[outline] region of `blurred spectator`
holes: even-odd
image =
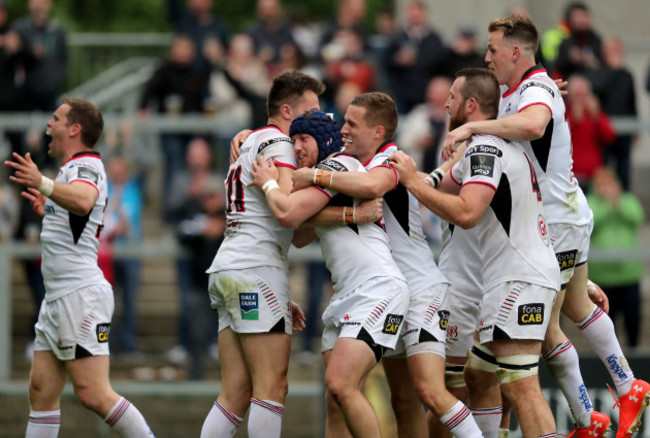
[[[461,27],[458,32],[450,48],[446,48],[445,52],[440,58],[433,62],[429,69],[430,77],[441,76],[445,76],[453,80],[456,73],[463,68],[472,67],[485,67],[484,55],[479,53],[476,41],[476,34],[474,29],[470,27]]]
[[[116,155],[108,161],[107,169],[108,183],[108,204],[106,209],[102,237],[109,239],[115,247],[138,246],[142,240],[142,196],[137,177],[133,176],[126,159],[120,155]],[[114,257],[113,262],[114,282],[115,290],[122,293],[122,309],[121,316],[114,325],[116,335],[113,339],[118,341],[117,351],[133,357],[137,350],[137,302],[140,282],[141,260],[135,257]]]
[[[429,80],[427,69],[445,53],[445,47],[440,36],[429,26],[429,15],[426,2],[419,0],[411,0],[406,5],[406,27],[398,31],[393,37],[386,51],[385,58],[386,72],[400,115],[409,112],[415,105],[424,102],[425,91]]]
[[[448,98],[452,80],[444,75],[432,78],[427,87],[426,96],[426,102],[417,106],[400,120],[400,127],[397,134],[397,142],[400,148],[412,156],[418,165],[419,170],[429,172],[436,168],[440,151],[440,146],[447,133],[448,114],[445,106]]]
[[[606,38],[603,44],[603,54],[604,64],[589,75],[592,82],[595,94],[599,97],[603,111],[609,116],[637,117],[636,96],[633,77],[630,71],[624,66],[624,44],[619,38]],[[630,134],[617,135],[613,144],[604,150],[604,161],[607,166],[615,159],[615,167],[618,178],[626,192],[630,190],[630,161],[633,138]]]
[[[23,67],[19,54],[21,47],[20,35],[9,28],[9,15],[5,3],[0,3],[0,113],[21,111],[24,104],[24,96],[21,95],[24,91],[24,80]],[[22,142],[22,133],[19,131],[5,131],[6,136],[10,143],[12,151],[24,154]]]
[[[25,86],[27,110],[53,111],[57,104],[56,99],[65,80],[68,54],[65,30],[51,16],[52,0],[28,0],[29,15],[16,21],[14,29],[20,36],[22,44],[22,54],[25,65]]]
[[[364,23],[366,16],[366,0],[338,0],[337,14],[331,19],[324,23],[319,45],[320,51],[335,38],[336,32],[342,28],[353,28],[363,41],[364,52],[368,50],[369,32]]]
[[[592,17],[585,3],[576,2],[568,6],[568,22],[570,30],[570,35],[560,43],[556,67],[565,79],[576,73],[580,73],[584,74],[589,70],[594,69],[602,63],[601,38],[592,28]]]
[[[190,113],[203,113],[204,101],[207,95],[208,76],[196,73],[191,67],[195,56],[195,49],[192,40],[186,36],[176,36],[172,43],[170,57],[153,74],[147,83],[140,102],[140,119],[146,118],[152,110],[160,114],[175,115]],[[163,193],[168,193],[170,184],[177,172],[181,171],[184,167],[186,146],[191,137],[186,134],[167,133],[161,135],[160,144],[164,161],[163,186]],[[169,222],[167,197],[163,197],[163,205],[164,219]]]
[[[357,85],[362,93],[373,91],[375,87],[375,78],[373,65],[364,58],[363,47],[363,43],[360,37],[353,28],[341,28],[337,32],[333,40],[323,48],[321,53],[324,61],[326,93],[323,97],[327,101],[331,102],[336,93],[339,86],[345,82],[351,82]]]
[[[541,63],[546,67],[547,71],[553,74],[556,69],[556,63],[559,52],[559,48],[562,42],[570,35],[569,18],[572,10],[573,4],[569,4],[565,9],[564,13],[561,19],[558,20],[556,27],[549,29],[542,33],[540,40],[540,50],[542,57]]]
[[[181,221],[202,211],[202,198],[212,174],[212,152],[209,144],[205,139],[195,138],[189,144],[187,148],[185,169],[176,174],[167,193],[170,209],[170,217],[176,228]],[[178,318],[178,344],[170,349],[167,353],[168,361],[179,364],[187,361],[191,347],[192,319],[192,288],[193,280],[191,256],[181,255],[176,261],[177,283],[180,302]],[[210,263],[213,258],[209,258],[206,262]]]
[[[227,44],[228,30],[226,24],[219,19],[212,11],[213,0],[187,0],[186,7],[183,7],[181,0],[167,0],[168,12],[176,33],[189,36],[192,40],[197,51],[193,64],[199,73],[208,74],[210,70],[210,64],[208,61],[208,57],[205,53],[206,43],[211,40],[217,40],[224,48]]]
[[[24,96],[22,109],[28,111],[40,111],[49,113],[55,110],[57,106],[57,97],[64,84],[68,58],[66,35],[65,31],[51,16],[52,0],[28,0],[29,15],[16,21],[13,28],[20,36],[21,44],[20,54],[24,68]],[[49,142],[43,131],[39,130],[37,134],[30,134],[32,139],[27,146],[32,158],[39,166],[54,166],[54,161],[47,153],[47,149],[44,145]]]
[[[266,65],[270,76],[277,74],[281,48],[286,44],[295,43],[288,21],[283,16],[283,11],[279,0],[257,0],[257,21],[245,31],[252,38],[255,52]]]
[[[603,250],[631,250],[639,247],[639,231],[645,220],[643,208],[637,198],[631,193],[624,191],[612,170],[602,167],[595,174],[593,180],[593,192],[588,195],[588,202],[594,216],[594,225],[591,237],[591,248]],[[643,273],[643,266],[641,260],[625,260],[604,262],[590,261],[589,277],[601,287],[608,296],[610,304],[610,317],[615,321],[616,315],[622,313],[629,346],[633,348],[638,346],[641,323],[641,307],[640,283]]]
[[[190,379],[197,380],[202,378],[203,370],[203,361],[206,356],[206,352],[210,352],[214,359],[218,359],[218,349],[216,343],[218,328],[218,319],[215,313],[210,309],[210,300],[207,293],[208,287],[208,276],[205,272],[209,267],[223,240],[226,224],[224,186],[221,180],[213,176],[204,185],[199,198],[200,206],[199,210],[189,211],[187,215],[179,224],[177,231],[179,242],[189,253],[189,262],[190,276],[189,289],[185,292],[188,302],[188,317],[192,317],[189,326],[189,343],[188,347],[189,359],[189,367],[188,374]]]
[[[573,149],[573,171],[585,193],[587,193],[591,179],[595,171],[603,165],[603,148],[612,144],[616,137],[616,133],[608,116],[602,111],[597,97],[593,93],[589,82],[586,77],[579,75],[569,77],[567,103]]]
[[[333,120],[341,127],[344,123],[344,116],[353,98],[361,93],[361,90],[358,84],[351,82],[343,82],[338,88],[334,97],[334,101],[327,107],[327,111],[333,113]]]

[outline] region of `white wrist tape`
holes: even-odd
[[[54,181],[50,179],[43,175],[42,176],[41,182],[37,190],[45,196],[48,197],[51,195],[54,189]]]
[[[426,179],[431,186],[437,189],[440,185],[444,175],[443,174],[439,169],[437,169],[433,171],[426,177]]]
[[[270,180],[263,184],[262,189],[267,197],[272,190],[279,189],[279,185],[277,181],[273,179]]]

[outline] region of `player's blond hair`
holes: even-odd
[[[488,29],[490,33],[502,30],[504,39],[506,39],[517,43],[531,54],[535,53],[539,45],[539,35],[538,31],[530,17],[516,14],[513,14],[507,17],[498,18],[491,21]]]

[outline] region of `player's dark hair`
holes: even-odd
[[[534,54],[537,50],[539,43],[539,35],[538,31],[530,17],[516,14],[512,14],[509,16],[492,20],[489,25],[489,32],[503,31],[503,37],[517,42],[525,49]]]
[[[99,139],[103,129],[104,123],[102,115],[100,111],[95,105],[88,101],[76,98],[64,98],[63,103],[68,105],[70,108],[67,114],[67,118],[68,126],[72,124],[79,124],[81,127],[81,140],[84,145],[88,147],[93,148]]]
[[[362,107],[366,109],[364,119],[369,127],[383,126],[385,130],[384,140],[388,141],[392,139],[397,128],[398,122],[398,114],[395,102],[391,97],[384,93],[380,92],[370,92],[355,96],[349,104]]]
[[[479,105],[483,114],[490,119],[494,119],[497,117],[500,97],[500,90],[498,81],[495,75],[491,70],[484,68],[464,68],[456,73],[456,78],[465,77],[465,82],[460,91],[464,100],[471,98],[475,99]]]
[[[269,118],[278,115],[282,104],[288,104],[293,107],[306,91],[312,91],[317,95],[322,94],[325,90],[325,85],[320,81],[306,74],[294,70],[285,72],[275,77],[270,88],[267,99],[267,114]]]

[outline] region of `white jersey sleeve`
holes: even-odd
[[[273,125],[252,132],[240,149],[240,155],[237,161],[230,165],[226,182],[226,208],[227,220],[225,238],[211,266],[206,272],[210,273],[230,269],[239,269],[266,266],[288,269],[287,255],[294,229],[281,226],[269,208],[263,191],[251,185],[253,179],[251,175],[252,164],[262,154],[265,160],[274,159],[275,165],[296,169],[296,160],[291,140]]]
[[[41,233],[42,251],[42,270],[47,300],[54,300],[68,293],[93,285],[108,285],[96,262],[105,208],[107,204],[107,180],[105,171],[98,152],[84,152],[74,156],[61,167],[56,179],[56,183],[67,184],[80,181],[94,187],[98,192],[97,202],[86,216],[79,216],[69,212],[48,198],[44,206],[43,228]]]

